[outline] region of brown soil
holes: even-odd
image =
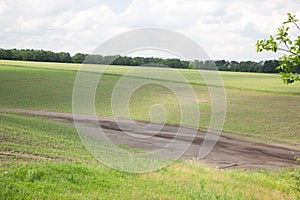
[[[228,168],[232,169],[239,168],[247,169],[264,168],[270,169],[284,167],[296,166],[299,165],[295,162],[295,158],[300,157],[300,148],[292,147],[255,141],[252,140],[225,135],[221,135],[213,150],[203,159],[198,159],[202,162],[216,166],[219,168]],[[159,149],[170,143],[172,141],[179,127],[168,125],[164,125],[162,129],[157,134],[152,135],[154,131],[149,129],[134,130],[126,120],[117,121],[122,124],[122,131],[113,118],[105,117],[98,117],[98,121],[94,121],[82,115],[81,119],[82,123],[95,124],[100,124],[106,135],[112,142],[119,144],[123,144],[134,147],[143,149],[147,151],[154,151]],[[197,136],[192,138],[187,135],[176,137],[178,148],[174,148],[170,150],[170,154],[174,153],[175,154],[188,142],[193,142],[190,146],[183,154],[181,158],[185,159],[198,158],[200,148],[206,133],[202,131],[197,131]],[[40,116],[46,116],[57,123],[61,123],[73,125],[73,113],[65,113],[19,109],[0,108],[3,110]],[[144,137],[133,137],[124,132],[129,132]],[[147,125],[147,122],[136,121],[141,127]]]

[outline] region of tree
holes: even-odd
[[[83,62],[88,55],[89,54],[76,53],[72,58],[72,62],[77,63],[83,63]]]
[[[60,52],[59,55],[59,62],[68,63],[69,63],[73,60],[72,59],[69,53],[64,52]]]
[[[278,60],[268,60],[264,62],[263,63],[262,68],[262,72],[267,73],[275,73],[279,71],[275,69],[280,65]]]
[[[300,26],[296,23],[300,20],[298,20],[295,15],[288,13],[288,20],[283,22],[282,27],[279,27],[277,32],[275,36],[270,35],[269,39],[262,40],[258,40],[256,44],[256,48],[257,52],[267,51],[271,51],[275,52],[280,51],[286,53],[278,59],[280,64],[276,69],[281,70],[280,74],[282,75],[282,79],[284,83],[289,84],[293,83],[296,81],[300,81],[300,78],[298,74],[300,66]],[[298,34],[293,39],[290,33],[290,28],[294,28]]]

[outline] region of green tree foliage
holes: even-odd
[[[278,60],[267,60],[269,61],[265,61],[262,66],[261,70],[263,71],[261,72],[268,73],[275,73],[279,71],[280,70],[276,70],[276,69],[280,64]]]
[[[271,51],[275,52],[280,51],[285,52],[285,54],[279,58],[279,64],[281,64],[277,68],[281,70],[280,74],[282,75],[282,79],[284,83],[289,84],[293,83],[296,81],[300,81],[299,72],[300,74],[300,28],[298,24],[298,20],[295,15],[288,13],[288,21],[283,22],[282,26],[278,28],[277,34],[273,36],[271,35],[268,39],[262,40],[258,40],[256,44],[256,49],[258,52],[267,51]],[[291,36],[290,31],[291,28],[294,28],[296,30],[297,34],[294,38]]]
[[[75,63],[82,63],[85,59],[87,55],[88,54],[76,53],[72,58],[72,62]]]
[[[197,60],[190,62],[182,60],[175,58],[165,58],[167,59],[152,57],[134,57],[114,55],[106,56],[101,55],[77,53],[71,57],[69,53],[63,52],[57,53],[50,51],[41,50],[25,49],[0,49],[0,59],[11,60],[37,61],[48,62],[82,63],[99,64],[114,65],[137,66],[145,66],[166,67],[188,69],[215,70],[226,71],[249,72],[279,73],[280,72],[276,69],[279,65],[279,61],[275,60],[263,61],[259,62],[249,61],[233,61],[219,60],[215,61],[211,60],[201,61]]]
[[[63,52],[57,53],[50,51],[39,50],[27,49],[20,49],[22,50],[14,49],[0,49],[0,59],[13,60],[35,61],[50,62],[71,62],[72,58],[69,53]]]

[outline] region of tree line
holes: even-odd
[[[13,60],[33,61],[52,62],[62,62],[67,63],[72,62],[72,58],[69,53],[63,52],[57,53],[50,51],[41,50],[25,49],[0,49],[0,59]]]
[[[210,60],[205,61],[201,61],[195,60],[196,61],[192,62],[195,68],[197,69],[212,70],[216,68],[221,71],[226,71],[245,72],[249,72],[270,73],[277,73],[281,71],[277,68],[280,64],[278,60],[269,60],[257,62],[253,61],[239,61],[241,62],[235,61],[218,60],[214,61]]]
[[[7,60],[37,61],[48,62],[78,63],[105,64],[117,65],[136,66],[152,66],[167,67],[187,69],[192,69],[215,70],[226,71],[249,72],[274,73],[278,73],[279,71],[277,68],[280,64],[278,60],[270,60],[257,62],[251,61],[232,61],[220,60],[212,61],[214,60],[201,61],[197,60],[190,62],[175,58],[167,58],[143,57],[136,57],[120,56],[116,55],[112,56],[94,55],[90,55],[81,53],[77,53],[72,56],[66,52],[60,52],[58,53],[50,51],[29,49],[0,49],[0,59]],[[299,68],[295,68],[295,73],[300,73]]]

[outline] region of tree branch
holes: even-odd
[[[289,52],[291,51],[290,47],[288,46],[286,42],[284,42],[285,45]]]
[[[294,21],[291,22],[296,26],[299,31],[300,31],[300,28],[298,24]]]
[[[300,54],[298,54],[290,50],[285,49],[281,48],[278,48],[278,50],[282,51],[287,52],[300,57]]]

